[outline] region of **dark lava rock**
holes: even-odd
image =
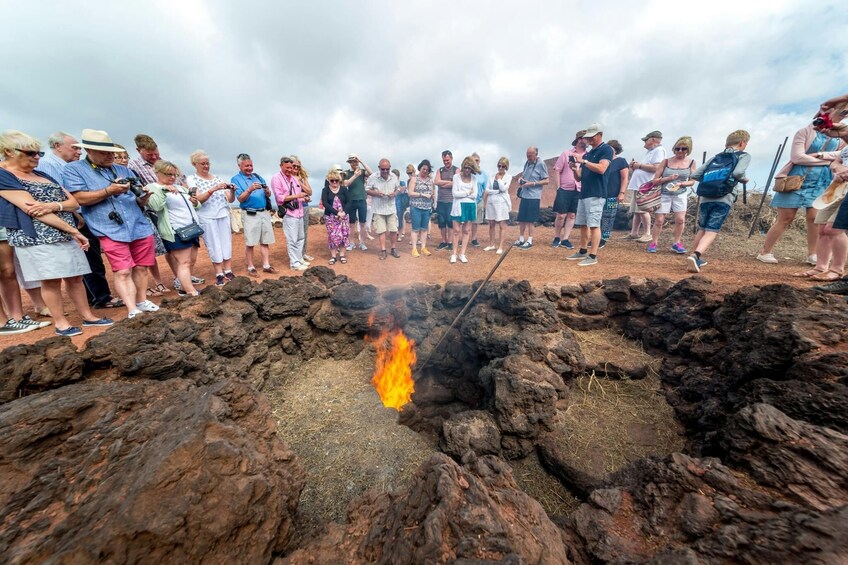
[[[443,423],[442,437],[440,445],[442,451],[460,460],[469,450],[479,456],[486,455],[499,455],[501,447],[501,435],[496,423],[490,413],[483,411],[467,411],[453,416]]]
[[[14,400],[24,394],[30,394],[56,388],[82,380],[83,376],[83,359],[71,342],[61,336],[43,340],[31,345],[18,345],[0,351],[0,404]]]
[[[409,489],[400,493],[373,493],[351,502],[347,524],[331,524],[325,535],[288,556],[281,563],[299,564],[304,563],[516,563],[569,564],[560,532],[537,502],[519,490],[508,465],[500,459],[486,456],[461,466],[445,455],[438,454],[430,457],[418,470]]]
[[[578,310],[584,314],[595,315],[605,313],[609,305],[610,301],[603,291],[598,290],[582,295],[578,301]]]
[[[0,544],[5,561],[16,563],[35,562],[80,563],[111,562],[131,563],[219,561],[265,563],[289,541],[293,526],[293,516],[306,475],[292,452],[275,436],[275,424],[267,402],[244,385],[229,380],[210,387],[196,387],[181,378],[164,382],[112,383],[93,382],[77,384],[20,399],[0,406],[0,516],[4,516]]]
[[[376,302],[378,294],[377,288],[372,285],[364,285],[354,282],[345,282],[333,288],[331,299],[332,303],[344,309],[359,310],[364,310],[372,307]]]
[[[630,277],[626,276],[615,279],[605,279],[603,282],[603,291],[606,297],[615,302],[627,302],[630,298],[630,288],[631,284]]]

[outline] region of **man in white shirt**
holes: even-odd
[[[400,191],[399,180],[395,174],[391,172],[391,166],[389,160],[384,158],[379,161],[378,172],[370,175],[366,183],[366,193],[372,197],[373,217],[373,229],[379,237],[381,248],[379,259],[383,260],[387,258],[386,243],[386,232],[389,232],[391,243],[391,255],[396,258],[401,257],[396,249],[398,224],[395,200]]]
[[[57,132],[52,134],[48,138],[48,146],[52,150],[44,155],[40,160],[36,170],[48,174],[57,182],[61,184],[63,170],[66,164],[73,161],[79,160],[81,153],[81,149],[73,145],[78,143],[76,139],[69,134],[62,132]]]
[[[651,229],[651,212],[639,212],[636,203],[636,195],[640,186],[652,180],[658,164],[666,158],[666,151],[662,145],[662,132],[654,130],[643,137],[644,147],[647,151],[646,155],[642,162],[632,160],[630,164],[631,174],[628,190],[631,194],[630,210],[633,215],[632,225],[630,234],[626,235],[622,239],[636,240],[642,243],[652,242]],[[644,233],[640,238],[639,233],[640,225],[644,227]]]

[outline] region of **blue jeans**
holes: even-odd
[[[705,231],[718,232],[722,226],[731,208],[730,205],[724,202],[701,202],[699,210],[699,216],[698,225],[701,230]]]

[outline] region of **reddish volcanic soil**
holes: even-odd
[[[570,251],[550,247],[553,228],[536,228],[533,249],[527,250],[513,249],[492,278],[497,279],[527,279],[536,285],[551,283],[569,283],[627,276],[636,278],[661,277],[677,280],[692,275],[685,270],[685,256],[670,252],[670,235],[663,233],[658,254],[646,254],[644,244],[619,239],[626,232],[614,232],[612,241],[599,253],[599,263],[592,267],[578,267],[575,262],[565,260]],[[350,251],[347,265],[336,263],[332,268],[356,281],[382,287],[400,286],[417,282],[442,283],[451,280],[468,282],[485,278],[497,260],[498,255],[469,247],[467,264],[450,264],[448,251],[434,251],[439,241],[438,230],[434,228],[430,246],[433,251],[432,257],[412,258],[408,237],[397,244],[402,257],[379,260],[379,240],[367,241],[368,251]],[[710,262],[702,271],[721,290],[731,292],[743,286],[786,283],[803,288],[811,286],[811,282],[790,276],[806,267],[800,261],[805,256],[803,232],[789,231],[775,252],[781,263],[767,266],[754,259],[763,236],[747,237],[722,233],[705,258]],[[313,266],[326,265],[329,258],[324,225],[311,225],[308,252],[315,257]],[[276,228],[277,243],[272,246],[272,263],[280,272],[276,275],[261,274],[262,278],[300,275],[288,269],[283,233]],[[52,326],[41,330],[0,338],[0,348],[25,343],[32,343],[54,335]],[[234,264],[236,275],[245,275],[242,234],[234,234]],[[214,273],[205,251],[201,249],[195,274],[214,282]],[[98,314],[118,320],[126,318],[126,308],[98,310]],[[83,334],[71,339],[81,347],[88,338],[104,330],[85,327]],[[159,257],[159,265],[166,284],[172,278],[164,257]],[[72,324],[81,321],[68,300],[65,306]],[[507,241],[517,240],[518,226],[511,226]],[[488,229],[481,225],[480,240],[485,247]],[[687,226],[683,244],[689,245],[693,237]],[[172,291],[163,297],[151,299],[158,303],[176,294]],[[24,294],[25,310],[31,309]]]

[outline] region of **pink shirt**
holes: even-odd
[[[285,177],[281,171],[273,176],[271,182],[271,189],[275,197],[277,204],[281,209],[284,198],[288,196],[302,194],[302,188],[296,176]],[[304,216],[304,209],[302,205],[296,210],[286,210],[285,215],[293,217],[300,218]],[[302,204],[302,200],[299,201]]]
[[[559,189],[566,190],[581,190],[581,183],[575,179],[574,173],[569,166],[567,156],[577,154],[576,147],[563,152],[557,160],[554,167],[559,173]]]

